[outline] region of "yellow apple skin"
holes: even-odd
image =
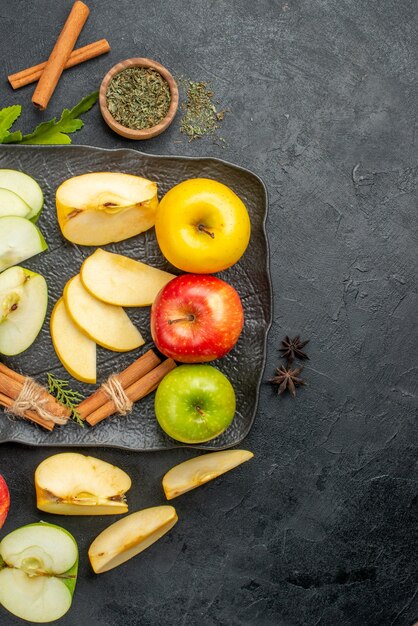
[[[161,200],[158,210],[155,224],[157,240],[163,255],[176,267],[186,272],[195,273],[213,273],[224,270],[237,262],[244,253],[249,243],[251,228],[248,212],[240,198],[226,185],[210,179],[198,178],[185,181],[172,188]]]

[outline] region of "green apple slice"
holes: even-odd
[[[26,216],[27,219],[36,220],[43,206],[44,199],[43,197],[43,193],[38,183],[30,176],[20,171],[7,169],[0,169],[0,187],[12,191],[20,197],[30,208],[30,213]]]
[[[206,454],[186,461],[177,465],[167,472],[163,478],[162,484],[167,499],[170,500],[207,482],[214,479],[224,473],[253,458],[254,454],[249,450],[228,450]]]
[[[93,296],[84,288],[79,275],[75,275],[65,286],[63,296],[67,312],[74,323],[93,341],[105,348],[115,351],[123,352],[132,350],[144,344],[144,340],[138,330],[133,324],[122,307],[116,306],[102,302]]]
[[[0,188],[0,217],[9,216],[27,217],[31,213],[31,209],[23,199],[18,195],[14,192],[8,189]]]
[[[46,315],[48,298],[46,281],[43,276],[21,267],[17,266],[8,269],[0,275],[0,354],[11,356],[19,354],[28,348],[35,340],[41,329]]]
[[[109,252],[99,248],[85,260],[81,268],[80,276],[84,286],[93,296],[107,303],[122,306],[130,306],[139,307],[151,305],[162,288],[176,276],[125,256]]]
[[[37,623],[51,622],[63,616],[70,608],[75,587],[78,565],[78,547],[71,534],[61,527],[41,522],[21,527],[3,538],[0,544],[0,602],[8,611],[24,620]]]
[[[0,272],[29,258],[47,249],[47,245],[40,231],[33,223],[22,217],[10,216],[5,217],[0,217]]]
[[[175,508],[166,504],[141,510],[124,517],[107,528],[95,538],[89,549],[88,554],[90,562],[95,573],[100,574],[116,567],[137,555],[154,543],[170,530],[178,522],[178,517]]]

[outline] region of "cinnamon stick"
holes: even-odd
[[[118,378],[123,388],[125,389],[141,378],[155,367],[162,361],[160,359],[153,350],[149,350],[140,357],[124,370],[118,374]],[[77,411],[81,418],[85,419],[91,414],[109,401],[109,397],[103,389],[101,387],[77,406]]]
[[[177,366],[172,359],[167,359],[144,376],[125,389],[126,396],[133,402],[136,402],[156,389],[163,378],[172,370]],[[115,413],[116,409],[114,402],[109,399],[106,403],[90,414],[86,419],[91,427]]]
[[[73,50],[63,68],[67,69],[104,54],[110,51],[110,45],[106,39],[102,39],[80,48]],[[46,61],[39,64],[8,76],[8,80],[11,86],[15,90],[39,80],[48,62]]]
[[[41,426],[50,431],[54,430],[54,425],[53,421],[42,419],[35,411],[29,410],[25,412],[25,417],[29,420]],[[12,405],[14,401],[6,395],[0,392],[0,404],[9,410]]]
[[[81,0],[77,0],[73,6],[48,60],[40,78],[32,98],[32,103],[42,111],[46,108],[53,93],[70,55],[73,50],[78,37],[85,23],[90,12],[88,8]]]

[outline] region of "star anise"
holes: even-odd
[[[286,358],[289,364],[293,362],[297,358],[302,360],[309,359],[308,355],[302,350],[307,343],[309,343],[309,340],[303,341],[301,340],[299,335],[298,335],[291,339],[287,335],[281,343],[282,347],[278,349],[282,354],[283,358]]]
[[[286,389],[291,393],[293,397],[296,395],[296,387],[301,386],[305,384],[303,380],[299,376],[303,368],[302,366],[297,368],[293,370],[289,367],[281,366],[276,369],[276,374],[273,378],[269,380],[270,383],[278,385],[278,393],[279,395],[283,394]]]

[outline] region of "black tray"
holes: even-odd
[[[3,359],[6,364],[45,383],[47,371],[69,380],[71,387],[89,396],[95,387],[74,381],[61,365],[53,349],[49,332],[49,318],[53,305],[60,296],[67,280],[78,272],[82,262],[95,249],[73,245],[62,238],[56,219],[55,204],[55,191],[61,182],[72,176],[93,171],[119,171],[141,175],[157,182],[160,197],[173,186],[185,179],[196,177],[208,177],[227,184],[242,198],[249,211],[252,227],[251,241],[246,253],[237,264],[218,275],[235,286],[242,299],[245,316],[244,330],[235,348],[224,358],[213,363],[229,377],[237,394],[237,413],[231,426],[219,437],[207,443],[193,447],[209,450],[219,450],[238,444],[249,432],[255,416],[261,379],[265,363],[266,337],[270,325],[272,308],[267,239],[265,232],[267,197],[265,186],[257,176],[245,169],[214,158],[199,158],[146,155],[130,149],[110,150],[80,146],[1,146],[0,151],[0,168],[18,169],[33,176],[44,190],[45,204],[38,225],[49,245],[49,250],[22,264],[27,267],[43,274],[48,282],[49,294],[48,316],[40,334],[30,349],[16,357]],[[0,442],[12,441],[43,446],[105,446],[145,451],[166,449],[184,446],[165,435],[156,422],[153,407],[154,398],[152,394],[136,405],[132,413],[125,417],[113,416],[96,426],[82,428],[73,422],[50,433],[31,423],[0,414]],[[149,328],[149,307],[142,309],[128,309],[128,313],[143,335],[147,343],[139,350],[122,354],[98,348],[98,385],[113,372],[124,368],[152,345]],[[128,255],[174,273],[180,273],[170,266],[160,253],[153,228],[143,234],[120,243],[106,246],[108,250]]]

